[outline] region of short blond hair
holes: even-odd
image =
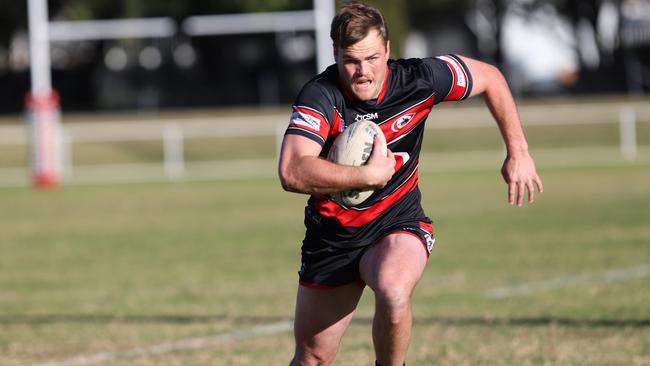
[[[335,48],[346,48],[358,42],[367,36],[371,29],[376,29],[386,44],[388,40],[388,27],[381,12],[377,9],[359,2],[349,2],[340,9],[333,19],[331,25],[330,36],[333,42]]]

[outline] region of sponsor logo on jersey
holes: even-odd
[[[466,81],[465,74],[462,67],[459,62],[455,59],[451,57],[447,56],[439,56],[438,58],[445,61],[449,66],[453,69],[456,76],[456,85],[462,87],[466,87]]]
[[[397,132],[404,127],[409,124],[409,123],[415,115],[415,113],[412,113],[402,116],[397,119],[392,123],[391,128],[393,132]]]
[[[292,113],[290,120],[290,124],[306,127],[319,131],[320,127],[320,120],[318,118],[302,112],[296,111]]]
[[[376,112],[374,113],[370,113],[363,115],[356,115],[355,120],[355,122],[357,122],[365,120],[371,120],[378,119],[378,113]]]

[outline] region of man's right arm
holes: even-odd
[[[295,134],[287,134],[284,138],[280,156],[279,175],[282,186],[286,191],[316,195],[326,194],[355,189],[375,189],[383,187],[390,179],[394,172],[395,160],[392,152],[388,151],[388,155],[384,156],[380,153],[380,149],[374,149],[366,165],[355,167],[336,164],[319,157],[321,146],[316,142],[303,136]]]

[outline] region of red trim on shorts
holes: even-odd
[[[335,286],[323,285],[309,282],[301,280],[299,280],[299,284],[305,287],[316,289],[333,289],[337,287]]]
[[[326,285],[319,284],[305,281],[301,280],[299,280],[299,284],[305,287],[311,288],[314,289],[321,289],[325,290],[334,289],[341,286],[347,285],[348,284],[343,284],[338,286]],[[363,280],[360,279],[356,281],[357,285],[361,288],[365,288],[366,284]]]
[[[392,232],[391,232],[381,237],[378,241],[381,240],[386,237],[395,234],[407,234],[415,237],[423,244],[423,248],[428,259],[430,255],[429,250],[428,252],[427,246],[424,240],[417,234],[413,232],[405,230],[400,230]]]
[[[419,224],[420,228],[424,230],[433,236],[434,235],[433,228],[432,224],[425,222],[421,221]]]

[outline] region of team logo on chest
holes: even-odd
[[[358,113],[355,117],[355,122],[358,122],[364,120],[371,120],[378,119],[378,113],[376,112],[374,113],[370,113],[363,115],[359,115]]]
[[[408,125],[415,115],[415,113],[411,113],[399,117],[392,123],[391,128],[393,132],[397,132],[407,125]]]

